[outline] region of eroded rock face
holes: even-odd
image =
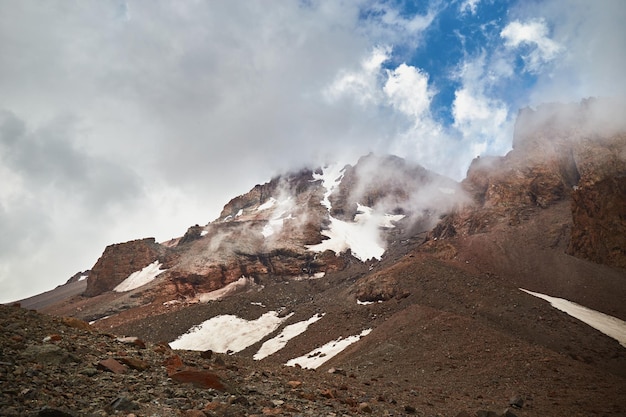
[[[609,177],[591,184],[580,187],[572,194],[572,216],[573,224],[568,253],[599,263],[626,268],[626,176],[619,177]]]
[[[473,203],[445,218],[431,231],[430,239],[449,237],[486,232],[495,224],[504,221],[511,225],[525,221],[533,210],[545,209],[561,201],[571,201],[572,209],[571,239],[567,253],[597,262],[615,266],[626,267],[626,255],[622,248],[626,247],[626,189],[624,183],[626,175],[626,128],[605,119],[605,102],[589,100],[578,104],[540,106],[536,111],[525,109],[520,112],[515,127],[513,150],[503,157],[476,158],[472,163],[463,185],[473,199]]]
[[[86,290],[84,295],[90,297],[95,296],[107,291],[111,291],[131,274],[142,269],[164,255],[166,249],[154,241],[154,238],[147,238],[108,246],[102,255],[91,270]]]

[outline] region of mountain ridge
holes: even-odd
[[[231,345],[236,357],[250,361],[263,344],[279,337],[282,330],[322,315],[304,331],[286,342],[281,349],[250,366],[282,366],[293,358],[320,356],[312,352],[328,343],[372,331],[317,368],[355,374],[362,390],[376,389],[381,413],[394,397],[405,403],[414,395],[424,399],[416,409],[421,413],[437,412],[451,415],[463,406],[473,410],[507,406],[505,399],[516,394],[524,399],[519,415],[622,415],[626,382],[626,354],[621,344],[522,290],[557,296],[626,321],[625,212],[623,180],[626,176],[626,129],[603,116],[605,107],[618,114],[625,109],[595,98],[575,105],[552,104],[520,111],[511,150],[506,156],[475,158],[460,184],[396,157],[367,155],[352,166],[303,170],[271,181],[229,201],[218,218],[205,226],[192,225],[181,239],[160,245],[149,239],[110,247],[111,254],[127,246],[130,250],[111,265],[124,273],[106,272],[108,281],[93,284],[93,269],[88,280],[95,290],[91,296],[78,296],[41,308],[44,312],[92,321],[97,330],[140,337],[148,341],[169,343],[208,325],[217,339],[235,337],[237,327],[217,327],[217,318],[236,317],[241,328],[272,314],[281,322],[247,345]],[[129,291],[114,291],[133,272],[143,272],[146,283]],[[397,408],[398,415],[411,413]],[[360,413],[357,406],[347,412]]]

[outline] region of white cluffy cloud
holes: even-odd
[[[381,100],[379,85],[381,77],[381,72],[382,64],[389,59],[392,49],[388,46],[379,46],[374,48],[369,56],[362,60],[361,64],[359,69],[354,71],[341,71],[334,81],[325,89],[325,94],[328,99],[332,101],[340,99],[346,96],[353,98],[361,105],[374,104]]]
[[[530,45],[531,51],[524,57],[528,71],[535,72],[539,71],[543,64],[547,63],[553,60],[564,50],[560,44],[549,38],[548,28],[545,21],[541,20],[532,20],[523,23],[517,20],[510,23],[501,31],[500,35],[505,41],[505,46],[512,48],[517,48],[523,45]]]

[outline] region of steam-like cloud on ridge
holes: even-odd
[[[4,302],[48,289],[93,264],[107,244],[153,235],[160,241],[181,235],[190,224],[204,224],[217,216],[225,201],[278,174],[327,161],[353,160],[371,151],[396,154],[459,180],[477,154],[505,152],[510,145],[510,129],[518,108],[548,101],[578,101],[587,96],[625,94],[626,42],[623,32],[626,10],[622,1],[553,0],[510,3],[498,20],[482,21],[486,8],[499,6],[498,2],[394,2],[382,0],[278,2],[269,7],[264,2],[76,1],[24,1],[0,3],[0,112],[0,221],[2,225],[0,281]],[[451,63],[429,68],[432,33],[449,36]],[[445,24],[454,20],[466,25],[444,34]],[[471,35],[481,33],[480,44],[472,46]]]

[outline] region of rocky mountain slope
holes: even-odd
[[[38,306],[41,312],[87,320],[99,332],[139,337],[152,347],[143,352],[160,373],[122,396],[139,407],[136,411],[106,408],[103,404],[122,395],[116,391],[79,410],[153,415],[154,398],[179,398],[161,388],[175,382],[163,361],[177,353],[187,365],[218,371],[220,381],[235,387],[235,394],[180,393],[185,407],[171,407],[171,415],[411,415],[617,416],[626,414],[626,352],[625,348],[626,292],[626,129],[606,114],[625,114],[623,105],[605,100],[590,100],[574,105],[553,104],[520,111],[511,150],[506,156],[477,158],[460,184],[398,158],[368,155],[353,166],[331,166],[284,175],[229,201],[219,218],[205,226],[191,226],[182,238],[160,243],[147,238],[108,247],[91,271],[83,294]],[[607,315],[600,319],[618,329],[611,338],[522,289],[572,301]],[[110,356],[135,356],[98,332],[76,337],[105,339],[102,349],[72,363],[93,364]],[[169,346],[222,352],[218,366],[198,353],[170,352]],[[54,320],[18,310],[7,310],[4,315],[27,320]],[[8,403],[17,410],[35,410],[43,404],[12,399]],[[30,340],[18,332],[20,346],[46,346],[42,334]],[[6,374],[29,359],[3,360]],[[81,351],[69,338],[62,337],[63,349]],[[322,347],[355,339],[341,351]],[[315,362],[316,371],[286,365],[295,363],[305,368]],[[259,354],[276,345],[281,347],[266,356]],[[11,374],[21,381],[28,376]],[[293,388],[288,381],[303,383]]]

